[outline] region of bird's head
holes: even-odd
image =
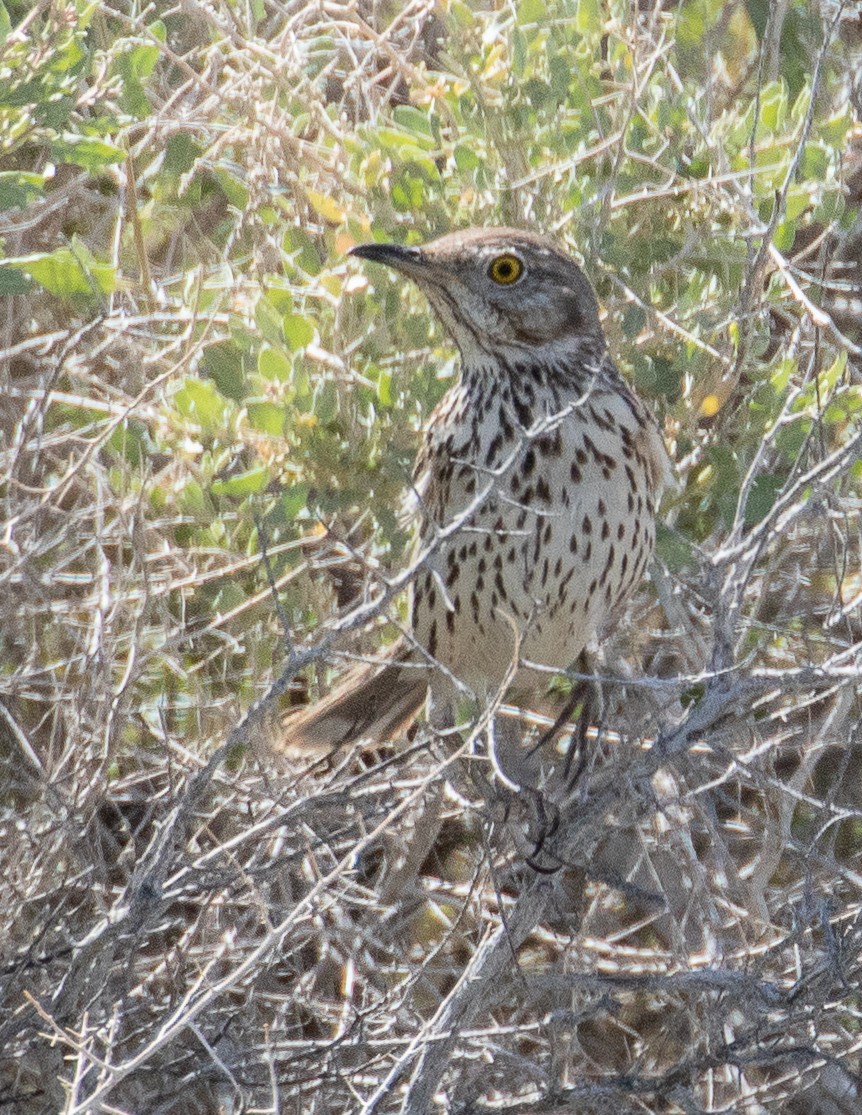
[[[557,353],[586,338],[603,342],[597,303],[591,285],[575,262],[549,240],[533,233],[509,228],[490,228],[451,233],[420,247],[378,243],[357,246],[349,254],[388,265],[417,284],[422,289],[467,362],[498,354],[517,359],[542,349]]]

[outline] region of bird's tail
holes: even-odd
[[[429,679],[429,669],[403,640],[395,643],[381,663],[360,665],[352,668],[330,694],[315,704],[289,712],[284,719],[278,749],[285,753],[301,754],[320,753],[365,739],[374,746],[396,737],[417,714],[426,698]]]

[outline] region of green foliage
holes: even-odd
[[[762,523],[798,471],[847,436],[861,409],[835,337],[821,334],[815,358],[794,331],[808,328],[801,288],[818,300],[804,273],[791,284],[780,264],[823,235],[836,235],[856,218],[844,199],[843,159],[856,122],[844,91],[843,43],[830,42],[816,92],[811,80],[827,29],[801,0],[791,1],[778,28],[766,3],[687,0],[634,22],[622,0],[529,0],[513,6],[454,1],[439,5],[422,47],[393,60],[359,21],[352,31],[309,8],[284,41],[286,15],[263,4],[180,13],[165,2],[148,6],[144,20],[99,3],[66,0],[35,8],[0,6],[0,206],[11,218],[0,261],[0,294],[24,330],[98,330],[100,320],[112,323],[88,366],[64,363],[57,386],[80,404],[47,406],[44,426],[56,436],[83,428],[117,498],[136,492],[182,582],[189,562],[226,563],[267,546],[297,633],[325,617],[335,598],[325,574],[295,573],[300,549],[317,545],[322,523],[383,568],[403,562],[408,537],[398,514],[422,424],[456,372],[455,358],[419,294],[392,276],[345,259],[348,248],[364,239],[416,242],[470,223],[525,223],[555,232],[583,260],[604,305],[609,342],[624,371],[653,405],[684,468],[659,549],[673,570],[684,571],[724,533]],[[178,588],[185,617],[207,625],[224,592],[206,576],[193,592]],[[246,565],[231,590],[250,601],[265,588],[264,570]],[[196,669],[216,648],[205,639],[186,646],[183,666]],[[195,682],[211,701],[222,683],[204,668]],[[249,698],[259,681],[239,657],[235,665]],[[262,614],[250,606],[233,630],[259,629]],[[779,53],[760,57],[774,39]]]

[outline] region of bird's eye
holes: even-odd
[[[489,277],[496,283],[502,285],[511,285],[520,279],[524,270],[523,264],[519,258],[511,254],[504,254],[493,259],[488,268]]]

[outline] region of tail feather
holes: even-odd
[[[364,664],[351,669],[333,691],[322,700],[306,707],[289,712],[283,721],[281,742],[278,749],[285,752],[304,753],[329,751],[363,739],[375,745],[396,737],[417,714],[426,698],[429,678],[427,668],[418,662],[409,647],[400,642],[392,650],[388,659],[381,664]]]

